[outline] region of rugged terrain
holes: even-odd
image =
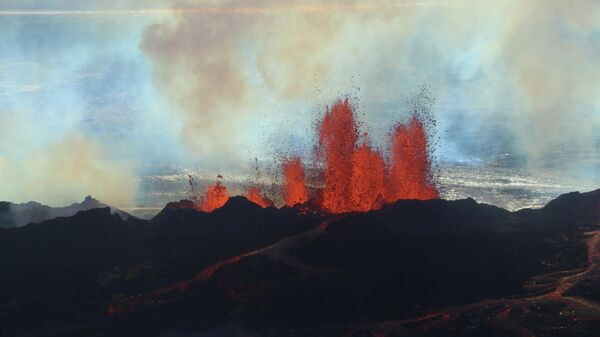
[[[19,228],[0,229],[0,335],[17,336],[381,336],[594,336],[600,333],[600,308],[599,247],[600,191],[564,194],[542,208],[511,212],[471,200],[401,200],[376,211],[330,215],[313,211],[308,207],[262,208],[241,197],[231,198],[225,206],[207,214],[187,207],[185,202],[171,203],[150,222],[130,217],[125,220],[106,209],[95,209]]]
[[[52,207],[33,201],[18,204],[4,201],[0,201],[0,228],[21,227],[31,223],[37,223],[59,217],[67,217],[72,216],[80,211],[110,207],[112,213],[118,214],[125,219],[129,217],[129,214],[117,208],[109,206],[90,196],[86,196],[81,203],[74,203],[68,206],[62,207]]]

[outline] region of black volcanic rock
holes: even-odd
[[[60,217],[37,224],[32,224],[18,228],[11,228],[0,233],[0,255],[4,257],[0,270],[0,282],[4,287],[43,284],[47,286],[53,284],[61,286],[76,282],[88,271],[95,271],[102,266],[121,263],[137,250],[141,249],[141,245],[147,237],[143,222],[134,218],[123,220],[119,215],[111,214],[110,208],[98,208],[86,211],[81,211],[71,217]],[[61,273],[59,278],[54,273]],[[10,286],[7,282],[14,282]]]
[[[157,216],[162,213],[168,212],[172,210],[187,209],[196,209],[196,205],[193,201],[185,199],[182,200],[174,202],[169,202],[157,215]]]
[[[402,200],[371,212],[328,216],[313,212],[305,207],[263,208],[242,197],[231,198],[224,206],[209,213],[196,210],[192,202],[169,203],[153,220],[123,219],[106,209],[85,211],[72,216],[0,231],[0,335],[21,336],[139,336],[200,335],[222,331],[242,331],[246,334],[276,336],[375,336],[374,329],[404,320],[490,299],[533,296],[552,289],[552,284],[542,285],[540,289],[527,287],[533,278],[549,273],[579,270],[587,265],[586,233],[600,220],[597,205],[599,191],[561,196],[541,209],[512,212],[471,200]],[[456,319],[441,315],[438,321],[396,326],[397,332],[378,335],[440,336],[439,331],[429,332],[433,326],[448,324],[453,328],[443,336],[501,336],[507,331],[485,323],[497,321],[503,306],[483,305]],[[573,325],[560,316],[563,304],[553,303],[545,307],[526,308],[548,322],[555,321],[557,326],[575,326],[580,335],[593,335],[593,325]],[[569,294],[597,301],[597,281],[586,279],[569,290]],[[505,315],[520,315],[517,309]]]
[[[193,209],[168,206],[151,221],[132,218],[122,219],[118,214],[112,214],[110,208],[97,208],[79,212],[71,217],[60,217],[40,223],[0,231],[0,256],[5,257],[0,267],[0,282],[11,279],[15,275],[25,275],[31,271],[44,270],[56,271],[67,265],[86,267],[80,269],[93,269],[96,263],[104,263],[114,265],[129,261],[141,256],[152,256],[166,252],[191,252],[199,256],[193,265],[194,270],[217,259],[222,258],[271,243],[280,238],[310,229],[319,222],[320,218],[301,215],[291,209],[262,208],[244,198],[232,198],[223,208],[211,213],[206,213]]]
[[[114,297],[133,296],[142,291],[158,288],[194,275],[204,268],[222,259],[270,244],[287,236],[307,230],[317,225],[321,218],[302,215],[294,210],[263,209],[244,199],[234,198],[219,212],[207,213],[185,208],[168,207],[151,221],[133,218],[123,219],[106,208],[83,211],[71,217],[61,217],[35,224],[0,230],[0,321],[13,323],[0,327],[0,335],[16,335],[28,331],[34,335],[54,335],[50,331],[57,331],[56,335],[62,335],[69,324],[80,325],[82,321],[101,321],[105,318],[105,310]]]
[[[224,206],[209,213],[200,211],[193,208],[177,207],[165,207],[151,222],[156,228],[157,233],[153,242],[153,247],[161,247],[165,249],[179,250],[186,249],[202,250],[204,257],[218,256],[224,258],[233,252],[239,252],[271,243],[276,239],[295,234],[309,229],[315,226],[321,221],[320,217],[313,215],[309,216],[301,214],[294,209],[263,208],[243,197],[231,197]]]
[[[86,196],[84,200],[80,203],[73,203],[72,205],[64,207],[52,207],[31,201],[27,203],[17,204],[6,202],[0,202],[0,227],[8,228],[13,227],[20,227],[32,223],[37,223],[59,217],[67,217],[75,215],[77,212],[92,209],[110,207],[112,213],[120,215],[124,219],[129,218],[131,215],[117,208],[109,206],[90,196]]]
[[[578,225],[582,224],[591,225],[596,225],[600,217],[600,189],[586,193],[574,192],[564,194],[553,200],[543,207],[541,211],[546,213],[548,217],[553,216],[572,225]]]
[[[185,199],[177,202],[169,202],[155,217],[155,219],[161,217],[165,214],[170,214],[179,212],[182,210],[190,210],[185,212],[195,211],[205,213],[216,213],[225,215],[230,214],[240,215],[243,213],[255,213],[261,209],[262,207],[250,201],[246,198],[242,196],[235,196],[229,198],[227,202],[221,207],[216,209],[212,212],[203,212],[199,210],[197,206],[193,201]]]
[[[358,226],[384,226],[390,230],[408,233],[467,232],[494,232],[548,230],[573,230],[579,227],[590,229],[600,222],[600,189],[592,192],[584,193],[574,192],[560,196],[540,209],[527,209],[511,212],[492,205],[478,203],[471,198],[449,201],[440,199],[423,201],[417,200],[400,200],[385,206],[380,210],[357,214],[343,218],[329,225],[328,231],[351,224]]]
[[[250,201],[244,196],[234,196],[229,198],[225,204],[221,207],[216,209],[215,211],[219,210],[226,211],[237,211],[256,210],[264,208]]]
[[[595,277],[597,278],[587,279],[582,281],[575,284],[574,287],[565,292],[565,295],[569,296],[573,296],[590,299],[600,304],[600,277]]]
[[[352,224],[370,227],[385,226],[391,230],[409,233],[465,232],[506,231],[508,227],[511,212],[491,205],[477,203],[475,200],[469,198],[460,200],[450,201],[440,199],[436,200],[399,200],[394,203],[386,205],[380,210],[348,216],[332,223],[328,227],[327,231]]]
[[[402,200],[376,211],[332,217],[322,235],[301,237],[287,249],[291,258],[275,248],[274,257],[253,256],[222,268],[209,283],[198,287],[198,293],[187,299],[185,304],[197,303],[197,310],[203,312],[214,306],[231,305],[239,320],[250,320],[260,331],[269,335],[321,335],[317,327],[354,325],[358,322],[378,322],[424,315],[435,308],[467,304],[495,297],[524,296],[530,291],[523,286],[534,276],[556,271],[580,268],[586,265],[586,250],[583,232],[600,219],[593,210],[585,207],[595,202],[586,199],[595,195],[584,195],[577,212],[589,215],[581,219],[570,219],[572,211],[568,206],[551,212],[547,209],[511,212],[492,206],[478,203],[471,199],[451,201],[437,200],[424,201]],[[224,293],[217,303],[201,303],[206,291]],[[339,334],[329,332],[322,335],[344,335],[348,332],[342,328]],[[165,310],[174,310],[180,303],[176,301]],[[228,299],[226,294],[234,294],[235,300]],[[290,265],[284,261],[296,261]]]

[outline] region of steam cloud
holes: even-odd
[[[75,133],[64,133],[55,141],[45,145],[36,145],[30,140],[35,138],[36,129],[27,125],[24,121],[8,114],[0,114],[0,180],[2,184],[0,191],[0,200],[8,200],[19,202],[33,200],[55,206],[63,206],[91,194],[110,205],[121,206],[132,205],[138,182],[133,178],[134,168],[128,163],[114,160],[99,143]]]
[[[272,102],[315,102],[331,102],[354,84],[361,89],[360,99],[370,125],[393,123],[396,119],[380,111],[385,102],[399,103],[424,82],[429,84],[438,103],[438,117],[441,128],[455,128],[441,141],[449,148],[468,157],[473,155],[474,137],[481,151],[510,151],[523,154],[529,164],[535,166],[559,159],[561,151],[598,153],[598,132],[600,128],[599,100],[600,50],[600,3],[589,0],[570,2],[557,0],[511,1],[291,1],[255,0],[251,1],[224,1],[204,6],[218,9],[207,14],[177,12],[173,18],[150,26],[145,32],[141,46],[153,63],[155,85],[180,109],[186,124],[181,135],[187,145],[203,156],[218,158],[220,153],[232,154],[244,135],[242,131],[251,121],[259,119]],[[173,8],[199,7],[198,1],[177,1]],[[473,137],[467,140],[450,137],[468,133]]]

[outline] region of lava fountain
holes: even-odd
[[[246,192],[245,197],[250,201],[264,208],[272,206],[274,206],[274,204],[271,200],[266,197],[262,195],[260,189],[256,187],[250,187]]]
[[[389,190],[387,199],[391,202],[401,199],[416,199],[425,200],[438,198],[439,194],[436,187],[432,182],[430,167],[430,163],[427,151],[427,136],[422,122],[414,115],[413,115],[407,125],[399,125],[395,128],[392,138],[391,161],[389,176]]]
[[[228,201],[229,197],[226,187],[222,183],[219,179],[223,177],[219,176],[215,184],[208,187],[204,194],[201,198],[200,205],[197,207],[201,210],[205,212],[210,212],[217,208],[221,207]]]
[[[326,210],[332,213],[341,213],[353,210],[351,199],[352,183],[353,154],[355,151],[357,139],[357,127],[354,118],[353,112],[347,100],[334,105],[332,109],[326,113],[319,127],[319,147],[317,156],[325,159],[326,167],[323,175],[324,185],[321,196],[322,207]]]
[[[284,161],[283,166],[284,184],[283,188],[285,205],[292,207],[297,204],[302,204],[308,201],[308,195],[305,182],[305,174],[300,157],[293,157]]]
[[[380,208],[385,203],[386,187],[386,171],[384,158],[379,152],[372,150],[368,144],[364,144],[355,150],[352,156],[351,185],[350,195],[351,197],[351,210],[356,211],[367,211]]]
[[[332,213],[340,213],[371,210],[380,208],[383,204],[402,199],[416,199],[423,200],[439,198],[437,189],[432,181],[431,167],[427,147],[427,135],[423,122],[414,114],[407,125],[399,124],[393,132],[389,165],[387,165],[381,153],[372,149],[366,139],[361,146],[357,146],[358,134],[358,127],[355,121],[353,111],[347,100],[336,103],[325,115],[319,127],[319,146],[316,157],[323,158],[325,164],[321,202],[322,209]]]
[[[359,136],[359,128],[355,119],[353,109],[347,100],[336,102],[325,114],[317,127],[318,142],[313,160],[312,167],[322,167],[317,174],[321,179],[313,189],[313,193],[309,193],[306,182],[305,169],[299,156],[285,159],[282,166],[283,172],[283,203],[291,207],[297,204],[303,204],[311,200],[311,204],[324,211],[331,213],[364,212],[381,208],[384,204],[403,199],[415,199],[424,200],[440,198],[433,178],[428,150],[428,137],[425,124],[419,114],[414,113],[406,124],[397,124],[391,133],[389,156],[385,157],[383,153],[373,148],[366,134]],[[226,189],[218,179],[216,183],[210,186],[202,198],[198,208],[204,211],[211,211],[224,205],[229,197]],[[247,199],[263,207],[275,205],[256,187],[251,187],[244,192]]]

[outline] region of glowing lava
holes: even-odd
[[[292,207],[297,204],[302,204],[308,201],[308,195],[305,183],[305,173],[300,158],[294,157],[284,161],[283,166],[284,184],[283,188],[285,205]]]
[[[414,199],[425,200],[438,198],[439,196],[437,189],[431,180],[430,164],[427,151],[427,138],[423,123],[415,116],[412,117],[407,125],[398,125],[395,130],[392,136],[391,164],[389,175],[389,190],[387,198],[388,203],[401,199]]]
[[[319,132],[319,151],[318,155],[324,157],[326,164],[324,175],[324,186],[322,192],[322,207],[326,210],[332,213],[340,213],[352,211],[353,209],[351,201],[353,157],[356,148],[357,136],[357,129],[352,110],[347,100],[335,104],[332,109],[326,113],[320,125]]]
[[[255,187],[250,187],[246,192],[246,193],[245,197],[250,201],[264,208],[272,206],[274,206],[274,203],[270,200],[262,195],[259,188]]]
[[[308,202],[320,209],[330,213],[364,212],[379,209],[384,205],[402,199],[415,199],[424,200],[440,198],[432,176],[430,159],[428,155],[428,137],[423,120],[420,115],[414,113],[406,124],[397,124],[391,134],[390,155],[385,157],[382,153],[372,147],[366,134],[360,135],[353,109],[347,99],[336,103],[327,111],[318,125],[318,143],[311,167],[322,168],[317,174],[321,179],[312,194],[308,192],[304,167],[299,157],[288,158],[283,164],[283,202],[290,207]],[[207,189],[197,208],[209,212],[224,205],[229,197],[227,190],[221,183],[219,175],[216,183]],[[257,187],[250,187],[245,192],[246,198],[264,208],[275,205]],[[195,185],[191,183],[192,189]]]
[[[371,149],[366,143],[354,152],[352,156],[351,189],[351,206],[353,211],[367,211],[380,208],[385,203],[386,185],[385,178],[386,174],[385,161],[380,153]]]
[[[358,148],[357,143],[357,128],[352,109],[347,100],[334,105],[325,115],[319,127],[319,145],[317,156],[324,160],[323,187],[320,201],[322,208],[332,213],[340,213],[378,209],[387,202],[391,202],[401,199],[434,199],[439,197],[437,189],[433,183],[427,145],[427,136],[423,122],[414,114],[407,125],[398,125],[393,134],[391,148],[390,163],[387,168],[384,158],[379,152],[374,151],[366,141]]]
[[[229,197],[226,187],[218,180],[215,184],[209,186],[205,193],[201,198],[200,204],[198,208],[203,211],[210,212],[217,208],[221,207],[228,201]]]

